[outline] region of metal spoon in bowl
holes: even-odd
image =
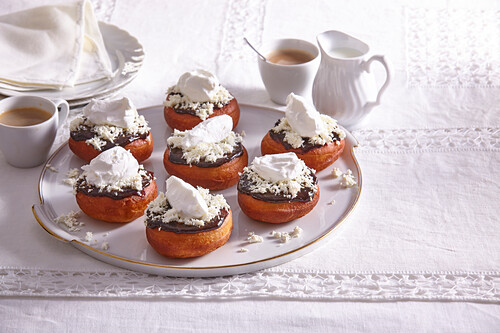
[[[243,38],[248,45],[254,50],[263,61],[268,62],[270,62],[266,59],[268,58],[266,58],[254,47],[252,45],[247,39],[246,37]]]

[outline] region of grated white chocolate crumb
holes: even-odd
[[[333,168],[331,173],[334,178],[338,178],[339,177],[343,174],[341,170],[338,168],[335,167]]]
[[[93,238],[93,233],[91,232],[86,232],[84,239],[87,242],[91,242]]]
[[[80,231],[79,227],[83,225],[80,221],[79,223],[78,219],[80,212],[71,211],[67,214],[65,214],[61,215],[54,219],[54,222],[58,224],[62,224],[66,226],[70,232],[73,232]]]
[[[358,184],[357,183],[355,178],[350,169],[348,169],[347,172],[342,175],[342,178],[341,185],[346,188],[351,187],[353,187]]]
[[[57,168],[53,167],[51,164],[47,164],[46,166],[48,170],[53,171],[51,172],[57,173],[59,172]]]
[[[250,232],[248,235],[247,240],[249,243],[262,243],[263,241],[263,237],[255,234],[254,232]]]

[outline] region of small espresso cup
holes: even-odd
[[[320,62],[319,51],[317,46],[307,41],[298,39],[277,39],[269,41],[261,46],[260,51],[269,61],[265,61],[258,56],[258,64],[262,80],[272,101],[281,105],[286,105],[286,98],[291,92],[310,99],[312,86]]]
[[[69,110],[69,104],[63,99],[51,100],[42,97],[34,96],[16,96],[6,98],[0,101],[0,149],[8,163],[15,167],[26,168],[38,166],[47,160],[52,145],[56,136],[57,130],[67,117]],[[38,119],[33,121],[34,118]]]

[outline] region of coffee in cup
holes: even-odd
[[[57,130],[67,117],[69,110],[69,106],[67,102],[61,99],[55,100],[50,100],[42,97],[34,96],[16,96],[6,98],[0,101],[0,149],[8,163],[16,167],[20,167],[25,168],[37,166],[43,163],[47,158],[55,138]]]
[[[6,111],[0,114],[0,123],[5,125],[12,126],[29,126],[38,124],[43,122],[49,119],[52,115],[51,113],[39,108],[31,107],[24,107],[22,108],[18,108]]]
[[[286,65],[295,65],[305,63],[310,61],[314,59],[314,55],[304,50],[298,49],[278,49],[272,51],[268,54],[266,58],[271,62],[275,64]]]
[[[278,39],[269,41],[263,44],[260,49],[261,53],[265,54],[267,62],[258,56],[258,64],[261,77],[266,89],[269,94],[272,101],[278,104],[285,105],[287,96],[292,92],[310,99],[313,81],[319,65],[319,50],[316,45],[307,41],[298,39]]]

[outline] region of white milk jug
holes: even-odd
[[[327,31],[318,35],[317,39],[321,53],[321,62],[313,84],[312,96],[315,107],[322,113],[327,114],[338,120],[340,124],[346,127],[351,127],[357,124],[370,112],[372,108],[380,104],[380,99],[382,94],[388,86],[391,77],[389,68],[383,55],[374,55],[365,61],[365,57],[369,51],[369,46],[363,42],[339,31]],[[386,72],[386,78],[380,89],[377,89],[374,73],[370,73],[370,66],[374,60],[382,64]]]

